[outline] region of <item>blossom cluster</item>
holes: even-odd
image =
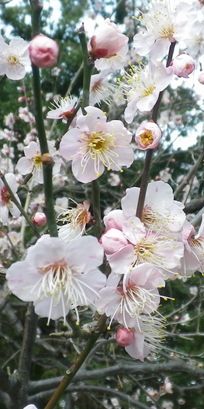
[[[58,237],[51,237],[46,230],[47,217],[44,213],[44,200],[39,195],[36,203],[32,203],[29,210],[32,222],[36,226],[45,228],[37,242],[27,249],[21,261],[14,262],[7,270],[6,277],[10,291],[25,302],[33,302],[37,314],[49,320],[63,318],[65,324],[69,311],[73,310],[79,325],[81,307],[90,307],[93,313],[105,314],[109,320],[109,327],[116,328],[116,341],[134,358],[143,360],[150,352],[154,352],[165,335],[165,321],[159,311],[160,300],[168,300],[164,288],[168,280],[185,279],[197,271],[204,272],[204,217],[197,233],[186,217],[183,204],[175,200],[171,186],[161,181],[153,181],[148,184],[141,218],[137,217],[140,188],[129,187],[121,201],[121,209],[110,210],[103,218],[103,231],[98,238],[90,236],[89,222],[94,222],[88,201],[67,208],[56,203]],[[131,65],[127,37],[109,18],[97,27],[88,44],[88,53],[97,72],[90,78],[90,100],[88,106],[81,106],[76,96],[54,97],[54,103],[46,118],[60,120],[68,125],[69,129],[61,138],[58,151],[48,132],[48,152],[42,153],[34,125],[35,119],[27,107],[18,111],[20,119],[30,125],[31,130],[27,134],[23,144],[18,144],[19,151],[24,152],[14,167],[9,150],[6,162],[2,161],[5,180],[0,180],[0,222],[5,226],[20,217],[20,200],[17,193],[19,184],[27,174],[30,178],[28,185],[29,189],[43,185],[43,166],[52,165],[54,182],[66,184],[68,166],[76,181],[86,184],[98,179],[105,171],[121,171],[131,166],[135,159],[135,150],[143,151],[157,148],[163,132],[150,114],[162,93],[176,76],[186,78],[194,71],[203,53],[203,40],[197,41],[204,18],[204,6],[197,0],[191,3],[185,1],[173,8],[168,1],[153,0],[147,12],[140,19],[142,29],[134,36]],[[57,63],[59,47],[51,40],[40,34],[29,43],[21,39],[14,39],[8,44],[0,37],[0,73],[12,80],[19,80],[23,78],[30,63],[41,68],[49,68]],[[125,97],[124,122],[114,119],[110,120],[105,112],[97,106],[102,102],[118,96]],[[6,127],[1,138],[17,143],[14,129],[15,119],[11,114],[6,120]],[[138,111],[147,114],[147,119],[140,123],[134,135],[128,130]],[[168,53],[175,45],[177,56],[169,62]],[[117,85],[108,80],[121,69]],[[186,29],[189,21],[191,25],[191,40]],[[109,274],[104,273],[104,266],[108,266]],[[143,60],[138,63],[138,55]],[[10,220],[9,213],[15,218]]]

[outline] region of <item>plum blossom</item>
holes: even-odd
[[[128,37],[121,32],[117,25],[112,22],[108,19],[107,19],[96,28],[95,32],[90,41],[89,47],[91,56],[95,61],[95,67],[99,70],[115,70],[123,67],[127,60],[128,44]]]
[[[125,119],[128,124],[132,122],[137,111],[138,110],[142,112],[151,110],[155,104],[158,98],[160,92],[162,91],[169,85],[172,78],[172,74],[161,64],[156,66],[152,64],[148,64],[143,70],[141,67],[137,68],[133,66],[132,67],[130,72],[125,74],[123,78],[120,82],[120,86],[123,90],[128,102],[124,113]]]
[[[178,18],[174,8],[169,0],[154,0],[150,3],[150,7],[147,13],[144,13],[141,18],[141,22],[143,27],[139,33],[134,36],[133,42],[133,46],[136,52],[137,53],[142,56],[147,56],[149,53],[151,61],[155,61],[159,59],[162,60],[167,54],[171,43],[177,41],[177,35],[180,34],[181,29],[177,23]]]
[[[130,144],[132,137],[121,121],[115,120],[108,122],[104,113],[98,108],[89,106],[85,108],[87,115],[78,114],[76,121],[76,127],[69,130],[62,138],[60,145],[60,154],[67,160],[72,160],[72,171],[76,179],[84,183],[90,182],[98,178],[104,171],[105,167],[109,170],[121,170],[122,166],[128,167],[132,164],[134,157],[132,148]]]
[[[19,80],[25,77],[26,73],[26,68],[30,66],[30,62],[28,48],[29,44],[21,38],[17,37],[11,40],[9,44],[6,43],[0,35],[0,75],[6,75],[9,79],[14,80]]]
[[[156,315],[152,315],[150,320],[144,315],[140,315],[139,326],[134,328],[129,329],[133,334],[132,338],[132,342],[129,343],[125,348],[126,352],[133,358],[138,359],[142,361],[151,353],[156,352],[160,347],[161,349],[161,344],[165,336],[164,321],[162,317]]]
[[[169,275],[174,278],[174,270],[180,267],[181,259],[183,257],[184,249],[183,243],[165,232],[160,233],[149,230],[147,232],[142,222],[136,217],[130,217],[122,223],[121,230],[111,228],[101,236],[101,242],[107,255],[109,263],[113,272],[117,274],[126,274],[139,264],[147,262],[154,265],[163,271],[164,276],[169,278]],[[169,249],[171,252],[171,257],[169,257]]]
[[[182,265],[184,272],[185,276],[190,276],[197,270],[204,274],[204,215],[202,215],[202,221],[197,235],[194,228],[187,220],[183,228],[182,235],[182,239],[184,243],[185,248],[183,261]]]
[[[60,163],[59,159],[55,153],[56,152],[51,143],[49,145],[51,154],[47,153],[41,155],[40,147],[38,143],[32,140],[29,145],[24,148],[25,156],[20,158],[17,163],[16,168],[18,172],[24,175],[31,173],[33,174],[33,181],[36,183],[43,183],[43,164],[49,163],[53,163],[55,158],[55,162],[53,172],[55,175],[59,171]]]
[[[12,199],[10,194],[7,188],[1,179],[0,180],[0,221],[5,225],[7,225],[8,221],[9,213],[10,212],[12,216],[16,218],[20,216],[20,212],[16,205],[12,202]],[[17,192],[18,185],[14,174],[12,173],[7,173],[6,175],[5,173],[5,178],[16,199],[19,201],[19,200],[18,196],[16,192]]]
[[[176,57],[173,60],[170,66],[170,69],[172,69],[172,72],[179,77],[188,78],[191,73],[195,70],[195,62],[191,56],[187,54],[181,54]]]
[[[151,149],[155,149],[158,145],[161,137],[161,131],[158,125],[152,121],[143,121],[137,130],[135,136],[135,141],[137,145],[137,148],[143,150]]]
[[[173,190],[169,184],[162,181],[154,181],[149,183],[147,189],[144,206],[142,217],[142,220],[146,227],[152,230],[160,231],[179,232],[181,231],[184,224],[186,218],[185,214],[183,210],[184,207],[182,203],[174,200]],[[136,213],[140,189],[136,187],[126,189],[126,195],[122,198],[121,203],[124,214],[127,217],[134,216]]]
[[[102,73],[92,75],[91,77],[90,90],[90,105],[100,104],[102,102],[101,101],[109,103],[112,95],[114,91],[114,86],[110,84],[110,83],[107,78],[107,72],[105,71],[100,72]]]
[[[51,319],[56,319],[63,317],[65,322],[66,316],[70,309],[74,309],[77,317],[77,322],[79,322],[78,307],[93,304],[98,296],[98,292],[105,284],[105,276],[100,272],[98,268],[103,262],[103,249],[94,236],[80,237],[67,244],[58,237],[51,237],[44,235],[38,240],[36,244],[28,249],[26,258],[22,261],[16,262],[8,269],[7,274],[8,286],[13,293],[23,301],[33,301],[36,313],[43,317],[48,317],[48,324]]]
[[[151,319],[151,313],[157,310],[160,302],[160,296],[157,288],[165,285],[164,280],[160,271],[149,263],[144,263],[134,268],[131,272],[127,274],[122,283],[119,281],[119,277],[113,273],[110,274],[108,278],[106,287],[100,291],[100,299],[97,300],[97,308],[99,313],[105,313],[110,319],[109,327],[114,319],[127,328],[139,325],[139,318],[141,314],[146,314]]]
[[[59,237],[68,243],[71,240],[77,237],[82,235],[85,231],[85,227],[89,222],[91,218],[91,214],[89,211],[90,204],[87,200],[82,203],[78,204],[75,208],[71,208],[58,215],[57,220]]]
[[[58,57],[59,53],[59,49],[58,45],[55,41],[48,37],[42,34],[39,34],[34,37],[30,43],[29,48],[30,60],[31,58],[32,63],[38,67],[43,68],[48,68],[52,67],[57,64]]]
[[[55,98],[53,105],[54,109],[51,109],[47,114],[47,118],[50,119],[54,119],[56,120],[60,119],[65,123],[70,119],[72,119],[76,112],[75,108],[77,103],[77,99],[78,98],[69,96],[65,97],[64,98],[60,96],[61,97]]]

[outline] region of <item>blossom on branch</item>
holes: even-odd
[[[48,37],[42,34],[38,34],[38,35],[34,37],[30,43],[29,48],[29,52],[30,58],[33,64],[40,68],[49,68],[55,66],[57,63],[59,53],[59,49],[58,45],[55,41]]]
[[[98,296],[98,292],[105,284],[105,276],[100,272],[98,268],[103,262],[103,249],[94,236],[80,237],[67,244],[59,238],[46,236],[40,238],[35,245],[29,248],[25,260],[13,264],[7,271],[8,286],[13,293],[23,301],[33,301],[36,313],[43,317],[48,317],[48,322],[52,319],[63,317],[65,322],[67,314],[71,308],[76,312],[77,321],[79,323],[78,306],[86,306],[94,304]]]
[[[137,130],[135,136],[135,141],[137,145],[137,148],[143,150],[151,149],[155,149],[158,145],[161,137],[161,131],[158,125],[152,121],[143,121]]]
[[[53,105],[54,109],[51,109],[47,114],[47,118],[50,119],[54,119],[56,120],[61,119],[65,124],[68,120],[72,119],[76,112],[75,109],[77,102],[77,98],[75,97],[68,96],[66,97],[61,97],[55,98]]]
[[[8,189],[5,185],[1,179],[0,180],[0,221],[5,225],[9,224],[8,223],[9,212],[10,212],[12,216],[16,218],[20,216],[20,212],[16,205],[13,203],[12,198]],[[16,194],[18,186],[16,180],[15,175],[11,173],[6,173],[5,178],[16,199],[19,201],[18,195]]]
[[[156,65],[150,64],[143,68],[141,67],[136,67],[132,66],[130,72],[126,72],[124,76],[120,81],[120,85],[127,99],[127,106],[124,113],[125,119],[127,123],[131,123],[133,120],[137,111],[138,110],[142,112],[146,111],[150,111],[154,106],[158,98],[160,92],[164,90],[170,83],[172,78],[172,74],[168,72],[166,68],[162,64]]]
[[[128,37],[121,32],[117,25],[112,22],[108,19],[107,19],[96,28],[95,32],[90,41],[89,47],[91,56],[95,61],[95,65],[98,70],[106,70],[108,69],[112,71],[117,69],[122,68],[127,60],[128,44]]]
[[[116,170],[120,171],[123,166],[129,167],[132,163],[134,158],[133,154],[133,150],[130,144],[132,137],[121,121],[115,120],[108,122],[105,114],[100,109],[90,106],[85,108],[87,115],[78,114],[76,121],[76,127],[69,130],[62,138],[60,145],[60,154],[67,160],[72,160],[72,171],[76,179],[84,183],[90,182],[98,178],[103,173],[105,168],[109,170]]]
[[[19,80],[24,78],[26,74],[26,68],[30,66],[30,62],[28,48],[29,44],[21,38],[19,37],[12,39],[8,45],[0,35],[0,75],[6,75],[9,79],[14,80]]]
[[[78,206],[71,208],[59,214],[57,220],[59,237],[68,243],[71,240],[82,235],[85,231],[86,226],[89,222],[91,218],[91,213],[89,212],[90,204],[87,200],[82,203],[76,205]]]

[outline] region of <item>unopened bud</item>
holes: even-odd
[[[155,122],[151,121],[145,121],[143,122],[142,122],[138,129],[137,129],[135,137],[135,141],[137,145],[137,148],[143,150],[151,149],[155,149],[158,145],[161,137],[161,130],[157,124]]]
[[[134,335],[132,330],[124,327],[120,327],[122,328],[118,328],[116,334],[116,338],[115,336],[116,341],[120,346],[125,347],[129,346],[133,341],[134,337]]]
[[[51,67],[56,66],[59,53],[59,48],[57,43],[53,40],[45,35],[40,34],[33,38],[33,39],[30,44],[29,48],[30,58],[33,64],[40,68],[47,68]]]
[[[173,73],[179,77],[188,78],[189,74],[190,74],[194,71],[195,67],[195,62],[191,56],[187,54],[180,54],[173,60],[171,65]]]
[[[95,31],[94,36],[92,36],[90,43],[90,53],[94,59],[105,58],[109,58],[118,54],[123,47],[127,45],[128,41],[128,37],[121,33],[119,29],[116,24],[107,19],[103,23],[98,26]]]
[[[36,212],[32,219],[33,224],[34,224],[39,227],[44,227],[42,226],[46,225],[47,221],[47,217],[46,217],[45,213],[41,212]]]

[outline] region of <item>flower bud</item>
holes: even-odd
[[[120,327],[122,328],[118,328],[116,334],[116,341],[120,346],[125,347],[130,346],[128,345],[132,344],[134,338],[134,334],[132,330],[124,327]]]
[[[173,73],[179,77],[188,78],[189,74],[190,74],[194,71],[195,67],[195,62],[191,56],[187,54],[180,54],[173,60],[171,65]]]
[[[56,66],[59,53],[59,49],[58,45],[55,41],[48,37],[42,34],[40,34],[33,38],[33,39],[30,44],[29,48],[30,58],[33,64],[40,68],[47,68],[51,67]]]
[[[135,137],[135,141],[137,145],[137,148],[143,150],[151,149],[155,149],[158,145],[161,137],[161,131],[158,125],[152,121],[146,121],[142,122],[138,129],[137,129]]]
[[[46,213],[40,212],[36,212],[32,219],[33,224],[34,224],[39,227],[43,227],[47,222],[47,218],[45,214]]]
[[[201,71],[198,77],[198,81],[202,84],[204,85],[204,71]]]
[[[94,59],[105,58],[109,58],[117,55],[120,50],[126,45],[128,41],[128,37],[121,33],[119,29],[116,24],[112,23],[108,18],[101,25],[96,28],[94,36],[92,36],[90,43],[90,49],[91,47],[90,53]]]

